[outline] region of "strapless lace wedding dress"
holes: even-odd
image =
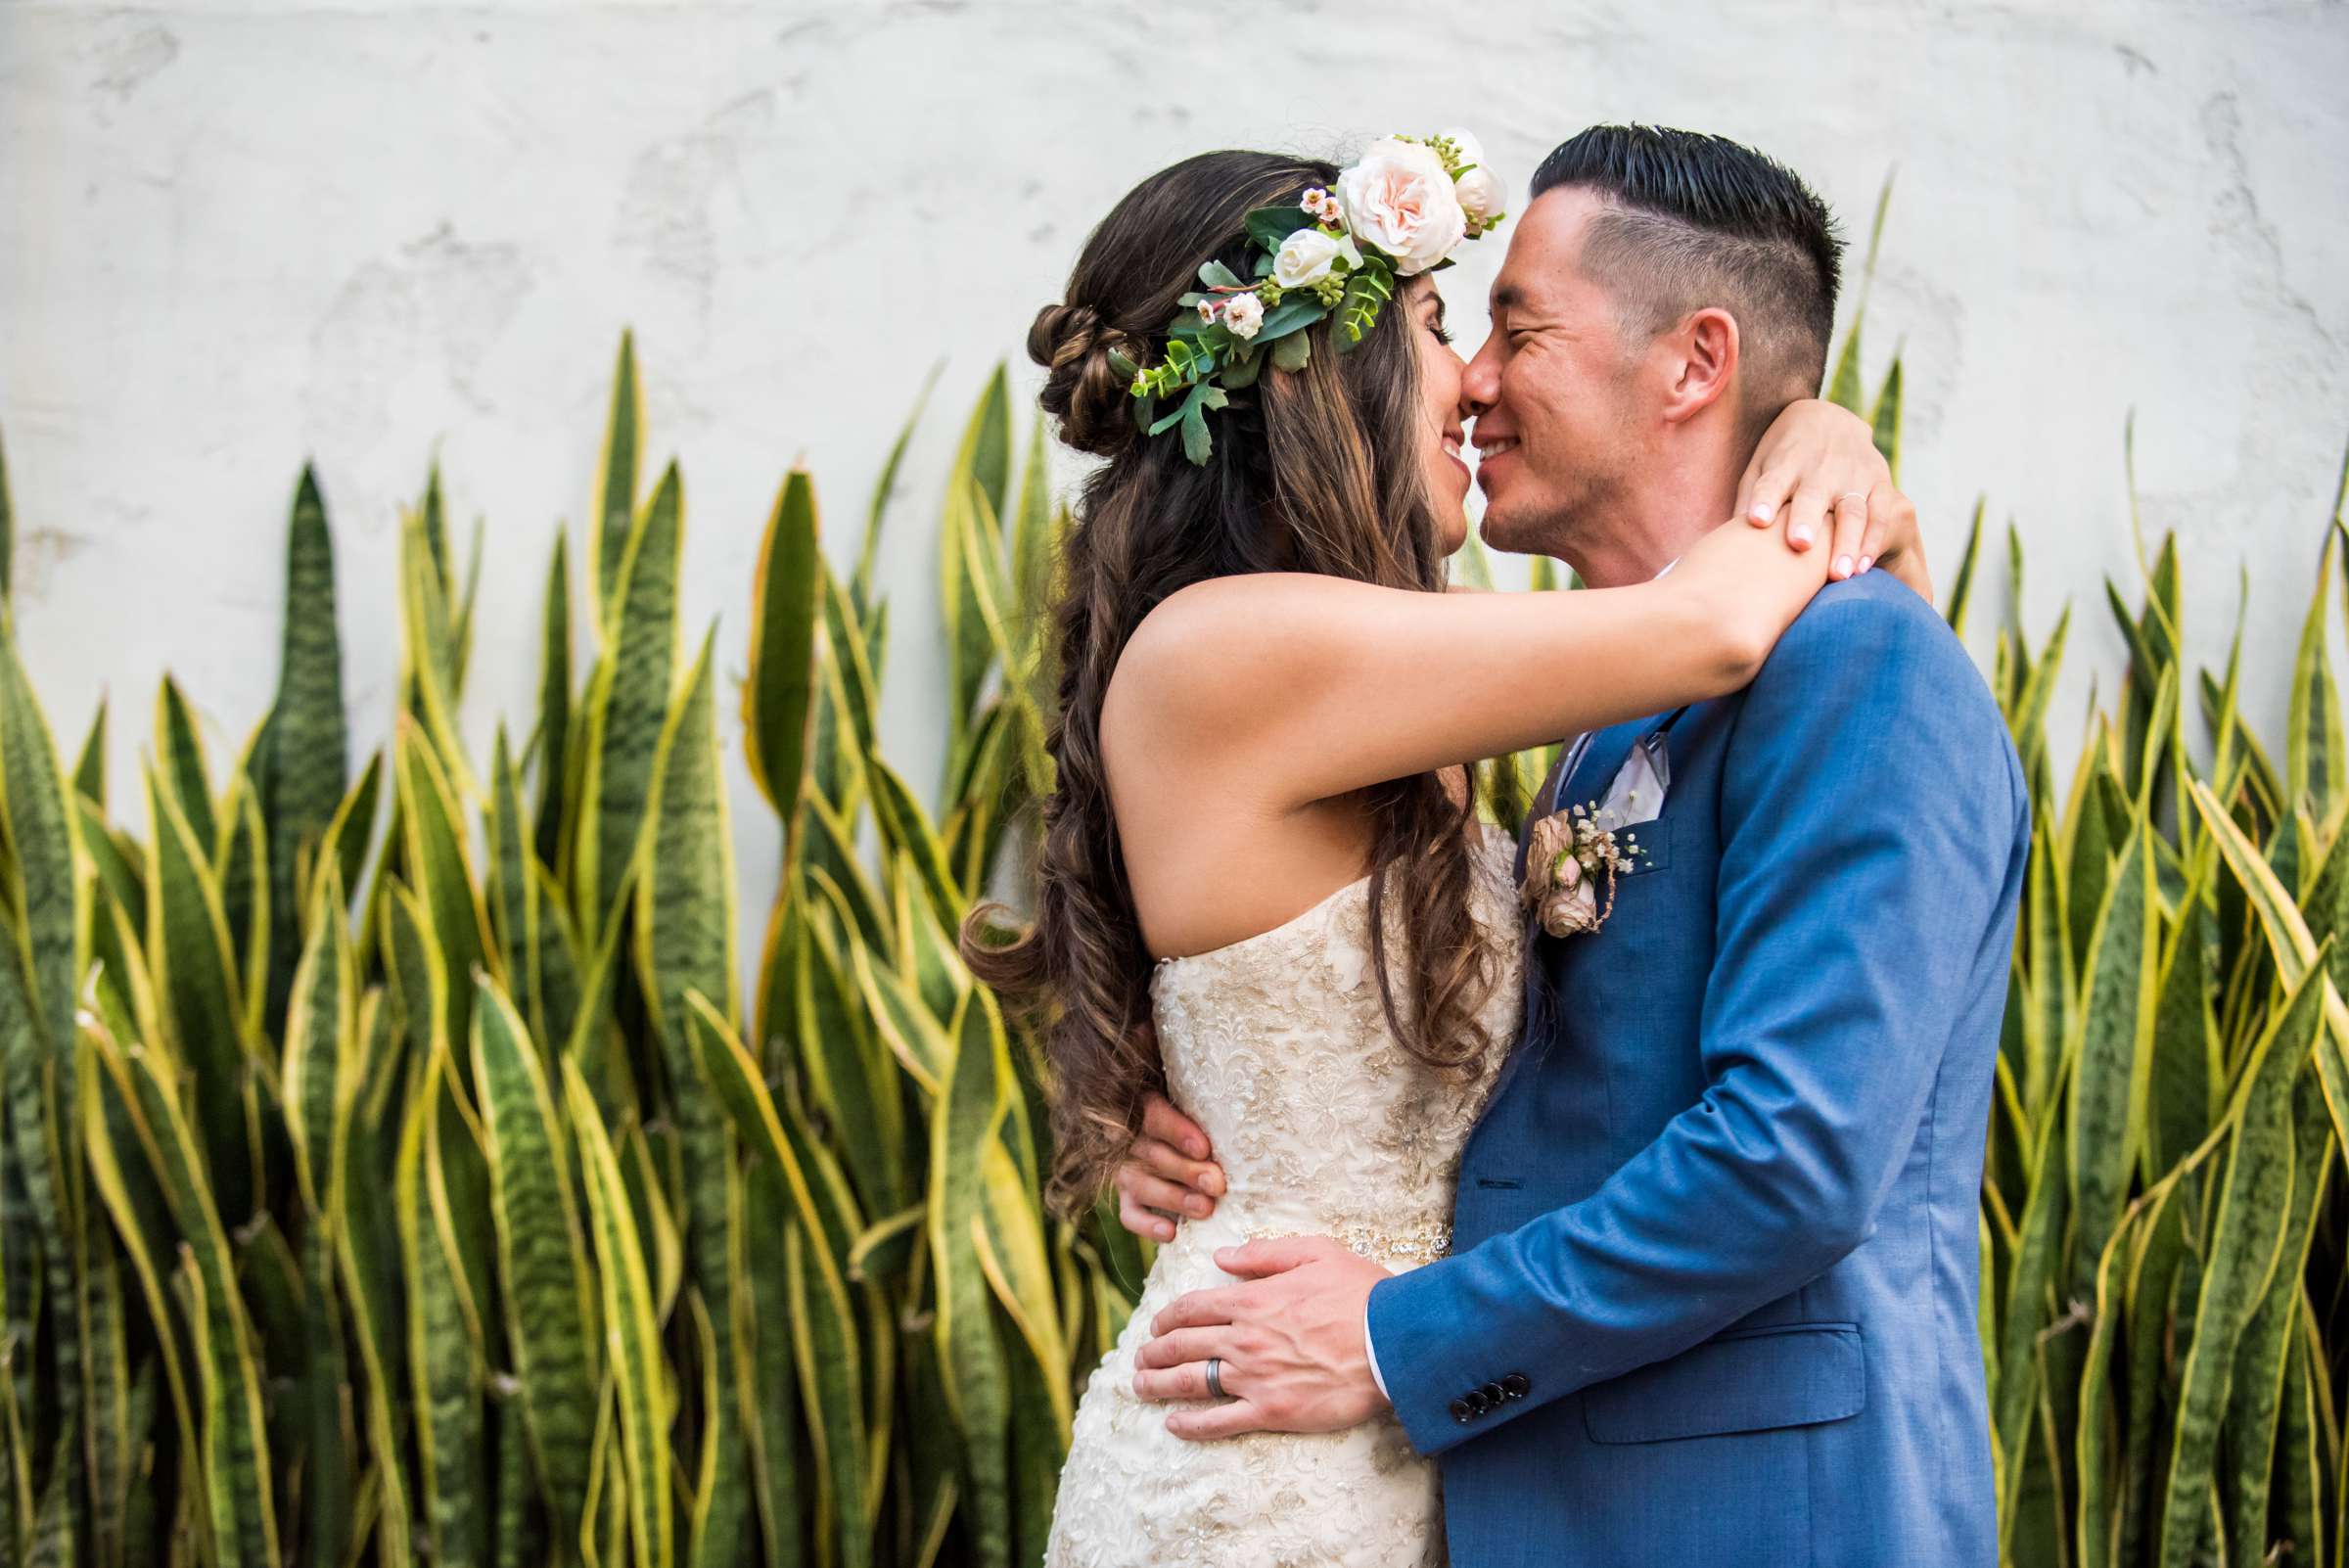
[[[1486,935],[1493,984],[1481,1015],[1493,1049],[1467,1083],[1445,1084],[1390,1038],[1369,954],[1367,881],[1354,883],[1284,925],[1203,955],[1160,962],[1151,980],[1155,1021],[1173,1100],[1207,1130],[1229,1185],[1211,1220],[1184,1222],[1158,1254],[1133,1316],[1091,1378],[1077,1412],[1045,1562],[1051,1568],[1420,1568],[1445,1562],[1438,1478],[1390,1414],[1339,1434],[1257,1434],[1200,1444],[1170,1437],[1163,1423],[1174,1406],[1143,1403],[1132,1394],[1134,1359],[1158,1311],[1185,1292],[1233,1282],[1212,1260],[1216,1249],[1266,1235],[1325,1233],[1400,1271],[1447,1253],[1457,1157],[1517,1032],[1522,999],[1522,939],[1511,877],[1513,845],[1489,833],[1475,852],[1474,912]],[[1402,953],[1401,928],[1389,915],[1390,954]]]

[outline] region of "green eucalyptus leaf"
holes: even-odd
[[[1294,207],[1268,207],[1251,210],[1243,220],[1245,230],[1251,239],[1267,252],[1276,252],[1289,236],[1301,229],[1316,227],[1316,220],[1302,208]]]

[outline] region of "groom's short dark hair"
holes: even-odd
[[[1533,197],[1560,187],[1590,189],[1611,207],[1589,227],[1583,254],[1583,269],[1615,295],[1626,312],[1626,329],[1648,337],[1708,304],[1726,308],[1738,319],[1747,418],[1757,436],[1786,401],[1819,392],[1832,332],[1843,244],[1829,209],[1794,171],[1765,155],[1724,137],[1660,127],[1599,124],[1556,147],[1536,171]]]

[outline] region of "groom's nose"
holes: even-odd
[[[1499,399],[1499,332],[1488,336],[1466,367],[1462,377],[1459,412],[1463,419],[1475,418],[1487,413]]]

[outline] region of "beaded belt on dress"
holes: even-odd
[[[1249,1225],[1244,1232],[1248,1240],[1294,1234],[1326,1234],[1359,1255],[1389,1264],[1422,1265],[1450,1255],[1452,1230],[1448,1221],[1433,1220],[1385,1224],[1358,1221],[1335,1225]]]

